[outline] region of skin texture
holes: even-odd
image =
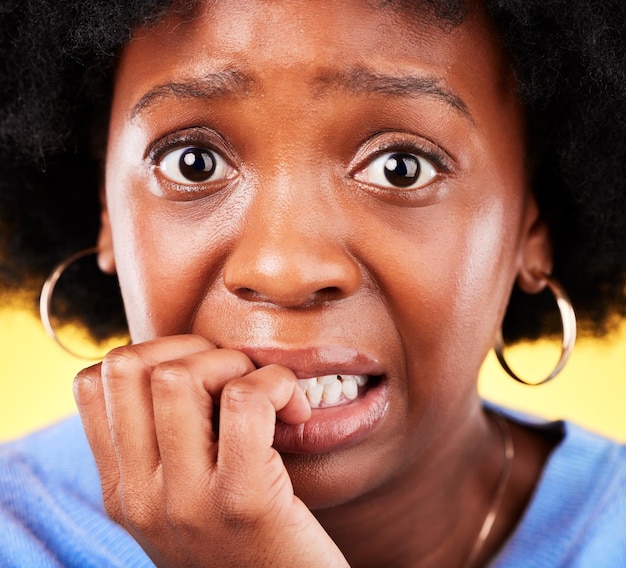
[[[512,79],[490,25],[477,9],[459,28],[443,29],[425,12],[406,13],[363,2],[219,1],[199,5],[192,17],[172,15],[149,31],[139,31],[121,54],[111,115],[100,241],[102,270],[118,273],[134,345],[113,351],[101,364],[81,372],[75,384],[80,412],[99,467],[108,514],[128,529],[158,565],[282,566],[341,565],[344,557],[354,566],[463,566],[490,505],[503,463],[501,435],[484,413],[476,391],[477,371],[491,346],[515,280],[528,292],[538,292],[543,284],[531,272],[550,270],[550,242],[527,183],[523,111],[513,94]],[[485,561],[512,529],[536,481],[550,446],[532,434],[515,428],[517,459],[501,514],[479,561]],[[295,380],[329,372],[381,375],[375,394],[340,409],[310,409]],[[432,164],[434,174],[418,189],[387,188],[377,183],[375,158],[394,151],[419,155]],[[187,146],[206,148],[224,158],[223,177],[195,185],[172,182],[168,153]]]

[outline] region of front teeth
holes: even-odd
[[[298,382],[301,388],[303,389],[312,408],[336,406],[356,399],[358,395],[358,389],[366,384],[368,380],[367,375],[341,375],[336,374],[304,379],[299,379]]]

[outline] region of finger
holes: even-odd
[[[200,483],[215,466],[217,455],[217,436],[212,425],[214,401],[219,401],[219,395],[225,384],[237,378],[247,375],[256,369],[248,357],[239,351],[223,349],[193,353],[185,357],[158,365],[153,371],[151,379],[155,427],[165,483],[174,488],[188,488],[190,484]],[[184,499],[179,499],[182,507]]]
[[[283,468],[278,455],[272,447],[277,413],[294,424],[304,422],[310,418],[311,409],[302,390],[298,385],[295,375],[286,368],[276,365],[271,365],[259,369],[241,379],[232,381],[223,388],[220,400],[220,437],[217,467],[220,476],[229,477],[232,481],[232,487],[239,483],[242,488],[263,487],[268,483],[267,475],[276,473],[276,467]]]
[[[119,472],[116,454],[108,423],[104,396],[100,374],[101,364],[99,363],[79,372],[74,381],[73,386],[74,396],[85,433],[95,459],[100,476],[104,502],[110,516],[117,520],[121,520],[121,512],[118,489],[119,485]]]
[[[143,492],[148,488],[151,480],[160,463],[160,458],[154,424],[150,378],[153,367],[166,360],[183,356],[200,351],[215,348],[208,341],[198,336],[189,335],[160,338],[149,342],[118,348],[108,354],[102,364],[102,375],[106,410],[118,462],[122,483],[126,484],[126,490]]]

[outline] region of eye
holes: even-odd
[[[439,174],[432,163],[424,157],[410,153],[398,152],[389,152],[378,156],[355,176],[358,180],[385,188],[400,189],[415,189],[423,187],[432,181]]]
[[[180,147],[165,153],[159,162],[158,166],[163,174],[170,180],[176,183],[189,185],[206,183],[210,181],[217,181],[225,179],[229,175],[230,168],[224,159],[215,152],[205,148],[197,147]]]

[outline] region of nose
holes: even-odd
[[[361,279],[361,271],[358,263],[348,250],[345,238],[347,231],[344,215],[336,204],[304,198],[291,193],[287,198],[273,198],[269,190],[266,195],[257,198],[249,205],[243,229],[233,246],[224,266],[224,282],[227,289],[233,294],[244,300],[289,308],[305,308],[348,297],[358,289]]]

